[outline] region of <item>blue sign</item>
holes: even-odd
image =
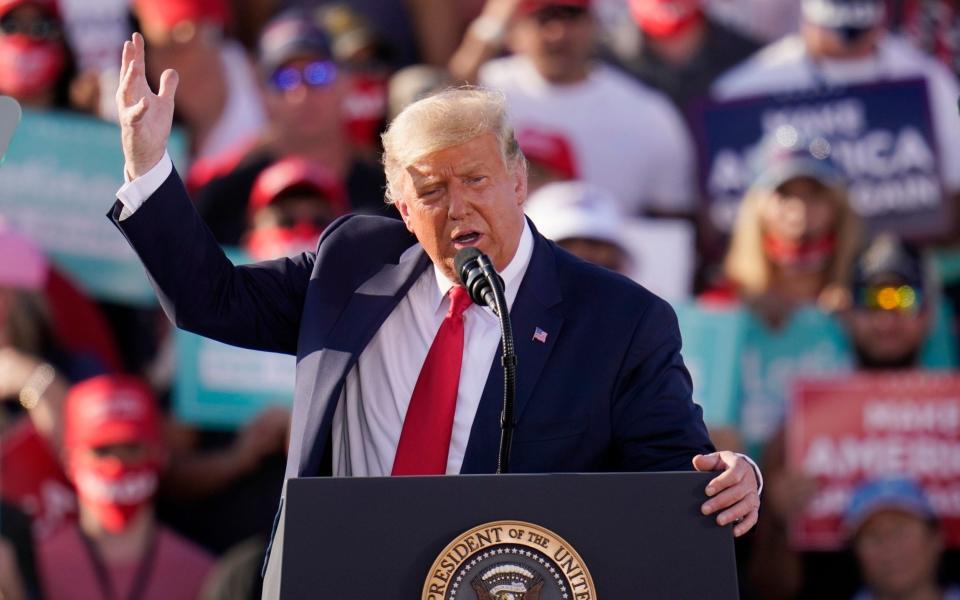
[[[891,230],[908,237],[931,235],[948,231],[951,207],[944,195],[937,150],[925,80],[917,79],[855,86],[782,96],[764,96],[706,105],[699,116],[698,131],[701,165],[701,184],[708,202],[710,221],[719,231],[730,232],[741,199],[756,176],[756,153],[765,136],[783,126],[793,126],[805,139],[822,138],[828,141],[831,156],[848,178],[851,204],[872,231]]]
[[[123,182],[123,159],[118,126],[95,118],[71,113],[24,110],[22,121],[11,141],[0,174],[0,216],[12,227],[36,241],[60,268],[91,297],[130,305],[151,306],[156,305],[156,298],[138,258],[121,235],[105,216]],[[184,136],[174,133],[167,149],[179,169],[185,166],[186,146]]]

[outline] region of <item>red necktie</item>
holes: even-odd
[[[463,314],[472,302],[465,288],[457,286],[450,289],[450,307],[429,350],[415,386],[404,421],[392,471],[392,475],[436,475],[445,474],[456,406],[464,342],[464,329]]]

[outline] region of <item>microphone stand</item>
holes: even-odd
[[[502,340],[502,354],[501,361],[504,371],[504,394],[503,407],[501,415],[501,435],[497,463],[496,474],[504,474],[509,473],[509,462],[513,433],[515,426],[514,411],[516,388],[517,361],[511,322],[502,284],[500,279],[489,259],[485,255],[481,255],[479,262],[480,266],[494,293],[497,314],[500,324]]]

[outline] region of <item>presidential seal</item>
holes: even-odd
[[[530,523],[517,521],[497,521],[475,527],[452,541],[441,553],[432,566],[422,591],[422,600],[596,600],[596,590],[589,571],[581,558],[571,545],[551,531]]]

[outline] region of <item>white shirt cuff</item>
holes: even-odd
[[[172,172],[173,166],[169,154],[165,151],[159,162],[146,173],[133,180],[129,180],[125,169],[124,174],[125,184],[121,186],[116,195],[123,206],[119,217],[121,221],[131,216],[163,183]]]
[[[739,452],[738,455],[745,459],[752,467],[755,473],[758,483],[758,496],[762,494],[764,483],[761,471],[758,466],[756,462],[748,456]]]

